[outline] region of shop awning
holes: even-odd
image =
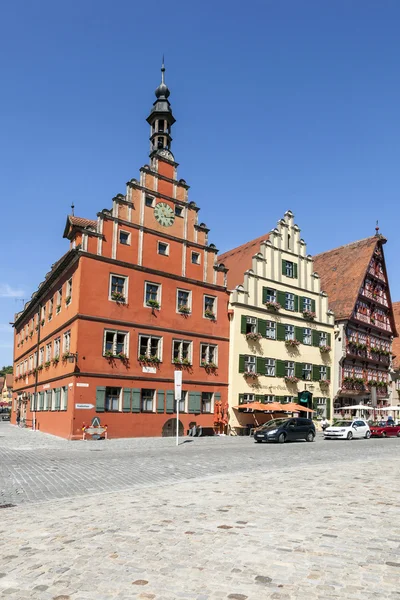
[[[315,412],[311,409],[307,408],[295,403],[288,403],[282,405],[281,404],[282,408],[281,410],[289,412],[306,412],[310,413]]]
[[[253,402],[251,403],[246,403],[232,407],[235,409],[251,410],[257,412],[262,412],[269,411],[274,412],[281,411],[282,404],[276,402],[268,403]]]

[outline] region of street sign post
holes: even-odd
[[[181,399],[182,391],[182,371],[175,370],[174,375],[174,393],[176,405],[176,412],[177,416],[176,427],[176,445],[180,444],[179,443],[179,403]]]

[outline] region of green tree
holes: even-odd
[[[7,374],[12,374],[13,372],[13,367],[11,366],[3,366],[1,370],[0,368],[0,377],[4,377]]]

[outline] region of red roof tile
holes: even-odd
[[[225,265],[229,270],[227,274],[228,284],[228,289],[232,290],[238,285],[243,283],[245,270],[246,271],[252,267],[252,257],[260,251],[260,246],[262,242],[269,239],[269,234],[265,234],[244,244],[222,254],[218,258],[218,262]]]
[[[336,320],[351,318],[358,294],[377,243],[380,238],[373,236],[314,256],[314,271],[321,277],[321,290],[328,294],[329,307],[334,311]]]
[[[70,223],[72,226],[85,227],[89,226],[90,227],[94,227],[98,226],[96,221],[71,215],[68,216]]]
[[[393,340],[392,349],[393,347],[393,353],[395,357],[393,360],[393,365],[395,369],[400,369],[400,338],[396,336]],[[397,331],[400,331],[400,302],[394,302],[392,305],[395,321]]]

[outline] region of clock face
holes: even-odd
[[[160,202],[155,205],[154,211],[154,215],[157,221],[162,225],[168,227],[174,223],[175,217],[174,211],[166,202]]]

